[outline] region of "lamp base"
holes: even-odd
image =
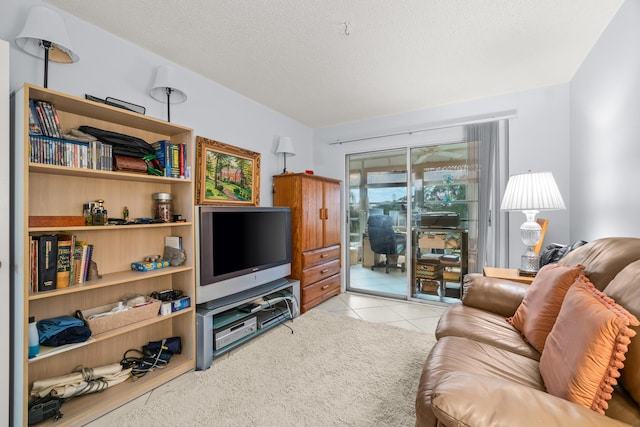
[[[521,266],[519,272],[536,275],[535,274],[539,269],[540,258],[538,254],[536,254],[533,247],[529,246],[526,251],[521,257]]]

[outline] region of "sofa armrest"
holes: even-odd
[[[550,426],[579,427],[628,426],[628,424],[600,414],[587,408],[536,389],[505,380],[466,372],[452,372],[444,375],[435,386],[431,395],[432,409],[439,421],[447,426],[487,426],[491,425],[510,426]]]
[[[491,312],[507,317],[512,316],[516,311],[528,289],[530,285],[502,279],[486,277],[481,274],[475,273],[465,275],[463,283],[463,291],[462,304]]]

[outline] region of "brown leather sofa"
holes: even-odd
[[[540,353],[525,341],[519,331],[505,320],[514,314],[527,291],[529,285],[504,280],[485,277],[479,274],[470,274],[465,277],[462,303],[453,304],[441,318],[436,330],[437,342],[430,352],[423,368],[416,400],[416,426],[560,426],[567,427],[640,425],[640,374],[630,374],[640,372],[640,332],[633,338],[616,388],[605,415],[547,393],[539,368]],[[559,263],[569,265],[585,265],[584,273],[595,286],[640,319],[640,238],[606,238],[591,242],[567,254]]]

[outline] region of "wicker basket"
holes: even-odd
[[[118,328],[157,316],[161,305],[161,301],[147,297],[148,304],[136,307],[132,309],[93,319],[88,319],[93,315],[108,312],[119,305],[116,303],[93,308],[82,311],[86,326],[90,328],[94,336],[110,330]]]

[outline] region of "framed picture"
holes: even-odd
[[[221,142],[197,136],[196,141],[196,205],[244,205],[259,206],[260,176],[260,153],[228,145]]]

